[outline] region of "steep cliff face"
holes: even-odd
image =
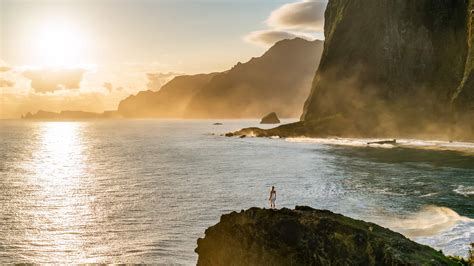
[[[429,247],[415,243],[399,234],[374,224],[352,219],[329,211],[315,210],[308,207],[298,207],[294,210],[285,209],[279,210],[269,210],[254,208],[238,213],[234,212],[223,216],[218,224],[207,229],[203,239],[199,239],[196,251],[199,255],[197,265],[456,265],[440,253]]]
[[[185,117],[190,118],[259,118],[271,112],[276,112],[282,117],[297,117],[301,114],[303,106],[309,92],[314,75],[318,66],[323,47],[323,41],[309,41],[298,38],[291,40],[284,40],[277,43],[266,52],[263,56],[252,59],[248,62],[238,64],[231,69],[218,75],[202,88],[192,99],[186,109]]]
[[[325,124],[324,131],[333,135],[388,136],[422,136],[459,134],[460,131],[469,131],[473,128],[454,129],[450,127],[455,124],[452,110],[456,110],[458,114],[469,115],[474,103],[474,81],[472,71],[472,40],[471,33],[473,0],[423,0],[411,1],[389,0],[366,0],[362,1],[330,0],[326,11],[325,34],[325,47],[318,70],[314,79],[310,95],[306,102],[302,119],[305,122],[331,118],[331,122]]]
[[[122,116],[130,118],[144,118],[148,117],[169,118],[178,118],[182,116],[186,106],[190,100],[196,93],[200,89],[216,75],[216,73],[212,73],[210,74],[186,75],[176,77],[166,84],[158,91],[142,91],[135,95],[130,96],[119,103],[118,111]]]
[[[467,56],[463,78],[460,84],[452,98],[453,103],[457,109],[465,109],[474,110],[474,46],[474,0],[469,0],[468,3],[467,28],[467,41],[468,49]]]

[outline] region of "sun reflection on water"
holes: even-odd
[[[33,148],[32,159],[30,163],[32,174],[28,183],[31,187],[34,201],[27,204],[34,204],[31,215],[33,219],[26,221],[32,230],[27,230],[26,241],[36,248],[35,253],[48,255],[43,261],[60,261],[66,257],[73,260],[80,260],[84,244],[84,229],[86,225],[85,221],[91,212],[87,197],[81,192],[83,188],[81,183],[85,172],[85,150],[82,132],[84,124],[69,122],[51,122],[39,124],[37,146]]]

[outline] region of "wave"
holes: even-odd
[[[367,144],[370,142],[375,142],[387,140],[388,139],[362,138],[316,138],[299,137],[295,138],[286,138],[286,141],[300,143],[310,143],[334,145],[364,147],[387,148],[397,148],[395,147],[424,149],[450,151],[461,151],[470,153],[474,153],[474,143],[468,142],[441,141],[437,140],[427,140],[405,139],[397,139],[397,144]]]
[[[286,138],[285,140],[289,142],[302,143],[312,143],[321,144],[336,145],[347,146],[364,147],[369,146],[367,142],[381,141],[381,139],[367,139],[345,138],[314,138],[298,137],[296,138]],[[384,148],[392,148],[395,146],[391,144],[371,144],[370,146]]]
[[[403,217],[385,216],[382,221],[379,221],[380,224],[400,233],[417,242],[428,245],[441,250],[447,254],[451,255],[466,256],[469,249],[469,243],[474,242],[474,219],[462,216],[450,208],[430,205],[423,208],[419,211],[410,215]]]
[[[456,193],[465,196],[465,197],[474,196],[474,186],[467,186],[459,185],[456,189],[452,190]]]
[[[386,225],[396,231],[400,232],[409,237],[429,236],[437,234],[452,227],[460,222],[474,223],[474,219],[462,216],[461,216],[450,208],[434,206],[430,205],[425,207],[418,212],[403,218],[398,218],[394,217],[390,218],[386,221]]]
[[[432,192],[434,193],[430,193],[418,196],[421,198],[430,197],[440,194],[436,192]]]

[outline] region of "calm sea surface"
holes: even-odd
[[[417,143],[418,148],[376,147],[357,146],[357,140],[334,140],[327,142],[319,140],[291,139],[225,138],[218,134],[249,126],[256,126],[258,121],[210,121],[121,120],[115,121],[57,122],[0,121],[0,262],[69,263],[110,262],[195,264],[197,257],[194,251],[197,238],[202,237],[205,229],[218,222],[221,214],[254,206],[266,207],[269,187],[274,184],[278,192],[277,207],[291,207],[305,205],[330,210],[392,228],[421,243],[428,244],[449,254],[467,255],[467,244],[474,241],[474,147],[461,143],[462,151],[441,151],[424,148],[423,143]],[[223,122],[223,126],[213,126],[213,122]]]

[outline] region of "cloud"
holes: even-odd
[[[313,40],[314,38],[312,35],[303,33],[295,33],[287,31],[271,30],[261,30],[259,31],[255,31],[250,33],[244,37],[244,40],[250,43],[253,43],[262,46],[267,47],[272,45],[281,40],[286,39],[292,39],[298,37],[303,38],[309,40]]]
[[[12,87],[16,84],[12,81],[1,78],[0,79],[0,88],[5,88]]]
[[[108,82],[105,82],[103,85],[104,89],[105,88],[110,92],[112,92],[113,88],[113,87],[112,83]]]
[[[324,13],[327,5],[327,1],[319,0],[308,0],[300,2],[286,4],[273,11],[267,20],[267,24],[271,27],[279,29],[305,30],[322,32],[324,29]]]
[[[53,92],[57,90],[68,89],[79,89],[85,69],[61,69],[57,70],[43,69],[41,70],[30,70],[23,72],[23,76],[31,80],[31,86],[36,92],[40,93]]]
[[[0,66],[0,72],[9,72],[7,71],[11,70],[11,68],[7,66]]]
[[[146,74],[148,79],[147,88],[150,90],[158,90],[165,84],[172,79],[177,76],[182,75],[182,73],[178,73],[170,72],[168,73],[148,73]]]

